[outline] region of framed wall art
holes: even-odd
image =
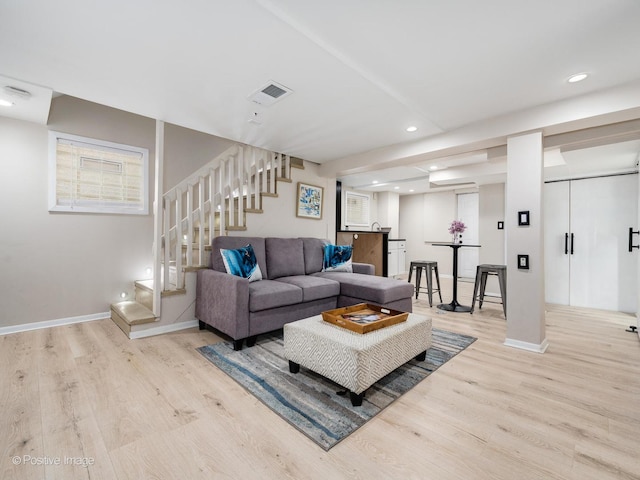
[[[297,183],[297,199],[296,216],[301,218],[320,219],[322,218],[323,197],[323,187],[315,186],[300,182]]]

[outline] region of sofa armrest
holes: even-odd
[[[371,264],[364,263],[360,263],[352,262],[352,265],[353,273],[357,273],[370,275],[374,275],[375,273],[375,266]]]
[[[204,269],[197,272],[196,302],[195,313],[196,318],[205,323],[230,336],[236,341],[248,337],[249,333],[249,283],[247,279],[210,269]]]

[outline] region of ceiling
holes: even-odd
[[[399,190],[439,188],[429,167],[436,163],[448,167],[437,174],[444,178],[455,170],[458,185],[477,184],[505,175],[485,148],[471,148],[459,155],[443,148],[442,155],[415,155],[419,146],[455,137],[457,131],[494,137],[489,128],[499,119],[506,125],[523,112],[538,112],[534,126],[544,128],[557,122],[547,115],[554,105],[571,105],[573,120],[640,108],[640,27],[640,3],[635,0],[496,0],[404,1],[366,0],[307,2],[292,0],[188,0],[79,2],[70,0],[0,0],[0,83],[29,85],[44,92],[34,94],[29,102],[61,93],[241,142],[293,155],[322,165],[347,184],[379,189],[396,186],[367,187],[368,182],[398,180]],[[273,82],[293,92],[268,105],[252,102],[252,94]],[[576,153],[561,152],[566,167],[583,164]],[[620,146],[626,160],[638,152],[637,143]],[[570,74],[588,72],[588,79],[574,84],[566,82]],[[614,100],[594,110],[592,98],[605,95]],[[48,101],[32,119],[46,124]],[[405,131],[411,125],[418,127],[414,133]],[[473,180],[471,172],[485,172]],[[17,115],[1,109],[0,115]]]

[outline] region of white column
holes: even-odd
[[[534,132],[518,136],[507,138],[507,149],[506,216],[505,220],[507,252],[507,328],[505,345],[541,353],[545,351],[548,345],[545,332],[543,213],[543,145],[541,132]],[[519,226],[519,212],[529,211],[529,226]],[[518,268],[518,255],[528,255],[528,269]]]

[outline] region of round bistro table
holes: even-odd
[[[458,264],[458,250],[463,247],[473,247],[478,248],[482,246],[480,245],[456,243],[433,243],[434,246],[444,246],[452,248],[453,254],[453,298],[451,302],[447,304],[441,304],[437,305],[437,308],[442,310],[456,312],[471,312],[471,307],[462,305],[458,302],[457,297]]]

